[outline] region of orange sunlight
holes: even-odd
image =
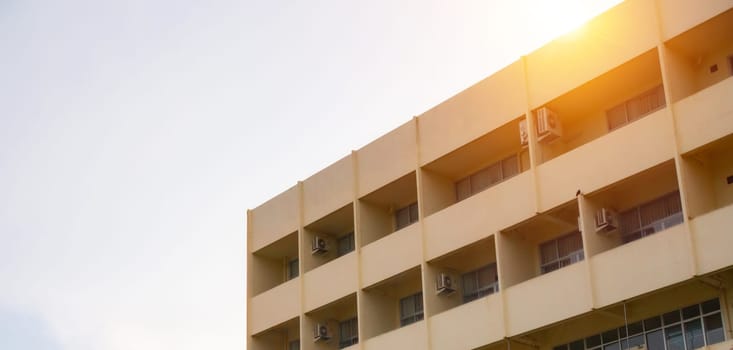
[[[528,16],[531,23],[541,26],[547,40],[551,40],[579,29],[588,21],[595,16],[622,2],[622,0],[606,1],[600,8],[597,2],[593,2],[585,0],[557,0],[555,1],[542,1],[532,2],[531,8],[527,9]]]

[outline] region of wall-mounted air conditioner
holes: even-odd
[[[601,233],[607,233],[612,231],[618,228],[618,218],[616,213],[606,208],[602,208],[597,211],[595,216],[596,232]]]
[[[331,337],[327,325],[322,323],[317,323],[319,324],[316,324],[314,329],[313,338],[314,342],[322,341],[326,341],[330,339]]]
[[[529,142],[529,136],[528,127],[526,119],[523,119],[519,122],[518,127],[519,125],[519,130],[520,142],[522,146],[527,146]]]
[[[436,279],[436,293],[439,295],[449,295],[455,292],[455,289],[452,278],[449,274],[445,273],[440,273]]]
[[[556,113],[545,107],[542,107],[535,112],[537,121],[537,129],[538,141],[543,142],[549,142],[556,139],[562,135],[562,126],[558,118]]]
[[[314,255],[318,255],[323,254],[328,252],[326,240],[320,237],[316,236],[314,236],[312,242],[312,248],[311,253]]]

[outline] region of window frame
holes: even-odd
[[[290,259],[289,258],[286,262],[286,281],[292,280],[293,279],[299,277],[299,260],[297,257]]]
[[[424,313],[423,294],[421,290],[420,292],[404,297],[399,300],[399,309],[400,327],[402,327],[415,323],[424,319]],[[412,305],[413,312],[406,315],[404,305],[411,303]]]
[[[515,153],[490,164],[464,177],[457,180],[454,184],[455,195],[458,203],[489,188],[497,185],[515,176],[516,176],[522,173],[520,153]],[[486,172],[489,176],[487,185],[474,189],[474,182],[477,182],[476,177],[484,172]],[[509,161],[513,161],[515,166],[515,172],[513,173],[506,171],[507,165]],[[492,182],[490,178],[492,168],[498,169],[497,176],[498,174],[497,180]],[[467,192],[465,196],[464,196],[463,192]]]
[[[416,201],[398,209],[394,211],[395,228],[395,232],[409,226],[419,221],[419,209]],[[405,224],[401,224],[400,215],[404,213],[407,215],[407,221]]]
[[[667,104],[666,98],[664,94],[664,84],[660,84],[656,86],[624,101],[606,110],[606,122],[608,131],[610,132],[618,129],[642,118],[659,110],[666,108]],[[634,103],[642,103],[647,98],[654,98],[659,99],[655,102],[661,103],[654,107],[650,107],[649,110],[637,115],[631,116],[629,112],[629,106]],[[623,108],[624,114],[624,121],[617,125],[611,125],[610,112],[618,108]]]
[[[620,213],[619,214],[619,226],[620,235],[624,244],[637,240],[678,225],[684,222],[684,217],[682,211],[681,199],[679,190],[675,190],[646,202],[639,204]],[[672,198],[676,198],[677,211],[663,217],[655,219],[647,224],[643,225],[642,212],[646,209],[652,208],[657,205],[666,206],[670,204],[666,202]],[[628,227],[636,225],[633,230],[628,231]],[[633,219],[633,225],[627,223]]]
[[[356,316],[355,317],[339,322],[339,349],[341,349],[358,343],[358,320]],[[346,326],[349,330],[348,334],[345,335],[343,331]]]
[[[495,262],[480,267],[474,270],[465,273],[461,275],[462,285],[462,291],[463,303],[467,303],[495,293],[499,291],[498,272],[496,263]],[[480,282],[479,274],[484,270],[488,270],[489,274],[493,274],[495,278],[492,282],[482,286]],[[472,278],[475,283],[476,288],[469,293],[466,287],[466,278]]]
[[[353,231],[337,238],[337,257],[343,256],[355,250],[355,235]],[[345,242],[347,246],[343,249],[341,249],[345,247],[341,244]]]
[[[544,274],[561,269],[562,268],[584,260],[584,253],[582,235],[578,229],[569,233],[562,235],[541,243],[538,245],[540,256],[540,274]],[[580,248],[561,256],[560,255],[560,241],[575,236],[580,237]],[[555,258],[547,261],[543,256],[544,246],[554,245],[555,251]]]
[[[726,341],[726,327],[719,297],[676,309],[625,325],[595,334],[563,344],[555,346],[551,350],[609,350],[613,349],[626,350],[642,344],[649,350],[668,350],[668,331],[679,326],[681,333],[681,342],[684,350],[692,350]],[[704,344],[700,347],[687,347],[689,342],[687,338],[688,330],[686,325],[694,323],[699,320],[701,336]],[[652,349],[648,344],[651,335],[661,335],[662,349]],[[718,315],[720,328],[707,329],[705,320]],[[722,330],[722,339],[716,339],[710,342],[708,338],[709,331]],[[704,305],[713,301],[717,301],[717,309],[705,311]],[[685,310],[697,307],[697,313],[689,316],[685,316]],[[679,318],[670,318],[676,313]]]

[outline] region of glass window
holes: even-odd
[[[584,258],[581,233],[577,231],[540,244],[540,249],[541,273],[547,273],[580,261]]]
[[[355,247],[354,234],[355,233],[351,232],[343,236],[338,239],[337,256],[342,256],[350,252],[354,251]]]
[[[609,130],[613,130],[617,128],[626,124],[627,118],[626,112],[626,108],[625,104],[621,104],[607,111],[607,116],[608,126]]]
[[[457,202],[469,197],[509,178],[516,175],[520,172],[519,158],[516,154],[491,164],[473,173],[466,177],[459,180],[455,183]]]
[[[683,319],[688,319],[700,315],[700,306],[701,305],[698,304],[691,306],[682,309],[682,315]]]
[[[423,309],[422,292],[417,293],[401,299],[400,302],[400,325],[405,326],[423,319]]]
[[[676,191],[660,197],[654,200],[623,212],[619,215],[620,219],[620,230],[624,244],[663,230],[683,222],[679,192]]]
[[[701,303],[701,306],[703,314],[706,314],[720,310],[720,306],[719,301],[718,299],[713,299],[708,301]]]
[[[585,347],[583,347],[583,339],[567,344],[570,350],[612,350],[631,349],[635,350],[637,346],[646,345],[647,350],[692,350],[720,342],[725,340],[719,301],[718,298],[701,303],[686,307],[638,322],[633,323],[585,338]],[[663,321],[666,327],[661,328]],[[626,337],[627,332],[631,337]],[[705,314],[705,310],[710,312]]]
[[[665,100],[663,87],[661,85],[634,97],[608,110],[606,113],[609,131],[616,129],[651,113],[665,106]]]
[[[299,261],[297,258],[290,260],[287,265],[287,279],[289,280],[298,277],[299,273]]]
[[[682,332],[681,325],[676,325],[674,326],[666,327],[664,330],[665,334],[665,338],[667,347],[667,350],[685,350],[685,345],[683,341],[683,337]]]
[[[662,327],[661,326],[661,320],[659,316],[657,316],[645,320],[643,321],[644,327],[647,332],[654,329]]]
[[[456,182],[456,201],[460,201],[467,198],[471,196],[471,189],[470,180],[469,178],[465,178]]]
[[[590,336],[585,339],[586,348],[588,349],[600,346],[602,342],[601,343],[601,338],[600,334],[598,335]]]
[[[720,313],[710,315],[703,317],[705,332],[705,336],[707,344],[713,344],[718,343],[724,341],[724,334],[722,321]]]
[[[344,348],[358,343],[358,327],[357,318],[356,317],[339,323],[339,348]]]
[[[519,174],[519,161],[518,156],[512,156],[502,160],[502,175],[503,179],[507,179],[518,174]]]
[[[493,182],[496,175],[492,174],[495,170],[490,167],[489,168],[485,168],[477,172],[470,176],[471,188],[472,195],[473,194],[477,193],[489,187]]]
[[[463,302],[466,303],[484,296],[495,293],[498,289],[498,275],[497,273],[496,264],[490,264],[475,270],[467,273],[462,276],[463,282]]]
[[[618,331],[617,329],[613,329],[602,333],[602,340],[605,344],[606,343],[614,341],[618,339]]]
[[[680,315],[680,310],[677,310],[663,314],[662,319],[663,319],[664,325],[668,325],[679,322],[681,320]]]
[[[418,221],[418,208],[416,202],[409,205],[399,209],[395,212],[395,216],[396,230],[399,230],[412,224]]]
[[[643,326],[641,321],[633,323],[630,324],[626,327],[623,328],[628,329],[628,334],[632,336],[643,332]]]
[[[663,331],[661,329],[647,333],[646,337],[647,345],[648,350],[665,350]]]
[[[702,331],[702,327],[701,320],[698,318],[691,321],[684,323],[684,333],[686,348],[688,350],[696,349],[705,346],[704,336]]]
[[[578,340],[569,344],[569,350],[584,350],[584,346],[582,338],[581,340]]]

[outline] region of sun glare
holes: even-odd
[[[585,0],[558,0],[554,1],[539,1],[533,2],[531,8],[527,11],[533,23],[540,25],[543,29],[542,33],[550,40],[575,31],[581,28],[583,24],[595,16],[603,12],[609,8],[623,1],[621,0],[591,1]]]

